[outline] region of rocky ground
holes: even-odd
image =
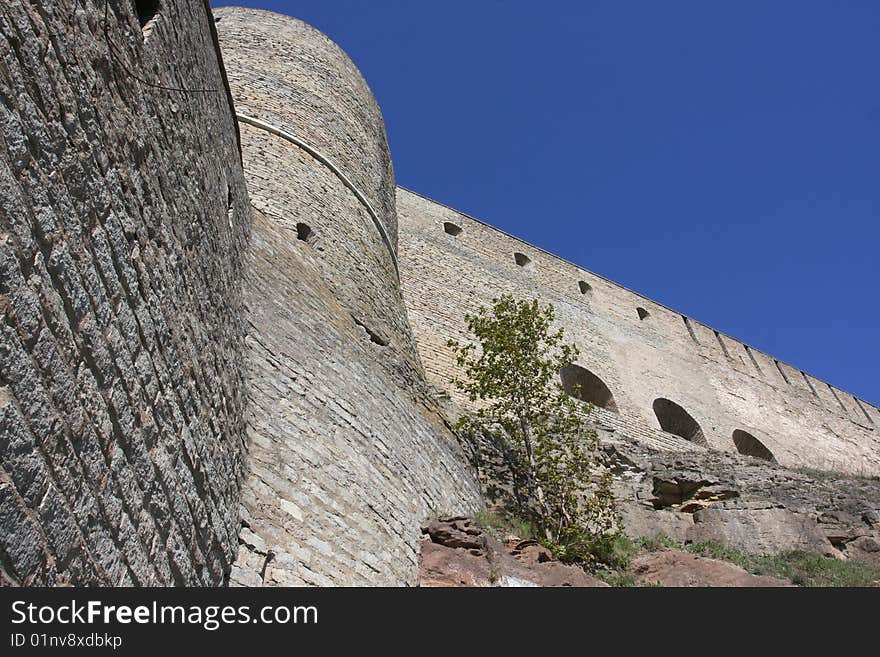
[[[703,557],[675,549],[666,549],[654,552],[647,552],[634,559],[629,567],[628,572],[632,575],[634,583],[641,586],[692,587],[775,587],[794,586],[789,580],[769,576],[753,575],[737,565],[724,561]]]
[[[727,452],[709,451],[678,453],[656,451],[620,436],[605,441],[604,462],[614,473],[616,498],[630,546],[654,544],[647,548],[636,549],[623,570],[603,579],[635,585],[688,586],[791,586],[790,579],[753,574],[730,560],[708,558],[697,549],[703,545],[741,555],[740,562],[758,563],[778,555],[801,553],[838,561],[867,564],[867,573],[880,573],[880,479],[827,472],[789,469],[771,462]],[[423,525],[420,584],[424,586],[607,586],[607,582],[586,573],[582,567],[560,563],[540,543],[513,535],[503,536],[480,527],[472,517],[435,517]]]
[[[420,587],[496,587],[576,586],[581,587],[608,586],[605,582],[586,574],[580,567],[563,564],[553,558],[548,550],[533,540],[523,540],[512,535],[504,544],[476,525],[473,518],[461,516],[432,518],[422,527],[423,535],[421,554]]]
[[[477,526],[473,518],[458,516],[432,518],[424,525],[419,584],[423,587],[608,587],[609,583],[586,573],[580,566],[563,564],[535,540],[524,540],[512,535],[504,543]],[[628,569],[629,581],[632,585],[775,587],[793,585],[789,581],[767,576],[756,576],[733,564],[673,549],[662,549],[655,551],[646,551],[633,560]]]
[[[682,453],[656,452],[629,440],[605,444],[606,462],[615,474],[615,488],[627,536],[638,538],[665,535],[680,543],[714,542],[733,547],[750,554],[765,555],[797,550],[843,559],[857,558],[880,565],[880,479],[816,471],[798,471],[752,457],[716,451]]]

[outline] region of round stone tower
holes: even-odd
[[[241,548],[232,582],[240,584],[397,585],[415,583],[421,522],[430,512],[471,512],[480,506],[479,488],[457,442],[439,414],[426,383],[404,307],[397,268],[397,227],[393,171],[381,113],[365,81],[349,58],[323,34],[290,17],[251,9],[221,8],[214,16],[240,126],[245,174],[254,215],[246,300],[249,316],[249,474],[243,493]]]
[[[394,350],[416,364],[417,358],[400,293],[396,262],[397,234],[394,175],[381,112],[366,82],[347,55],[323,34],[296,19],[270,12],[237,8],[218,8],[215,17],[241,128],[252,204],[310,247],[310,254],[319,262],[337,298],[377,341],[392,343]]]

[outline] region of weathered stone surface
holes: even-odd
[[[821,514],[817,519],[819,529],[829,542],[836,547],[844,547],[861,537],[868,537],[876,533],[869,523],[854,514],[841,511],[832,511]]]
[[[327,156],[362,193],[392,240],[390,251],[365,204],[333,170],[294,143],[253,125],[241,123],[243,157],[254,215],[245,294],[248,334],[248,473],[243,492],[241,541],[259,556],[274,554],[273,559],[239,559],[232,581],[278,585],[402,585],[416,582],[420,521],[435,509],[473,514],[482,504],[477,481],[427,386],[403,305],[394,264],[397,222],[392,168],[381,113],[363,78],[346,55],[324,35],[295,19],[254,9],[218,8],[217,26],[237,110],[293,134]]]
[[[640,555],[631,563],[630,571],[640,585],[657,585],[669,587],[776,587],[793,586],[790,582],[773,577],[752,575],[735,564],[702,557],[678,550],[663,550]]]
[[[491,587],[497,585],[497,576],[492,572],[490,563],[483,554],[476,555],[464,550],[448,547],[425,539],[421,544],[419,587]]]
[[[846,553],[847,557],[864,561],[880,566],[880,537],[875,535],[871,536],[861,536],[846,544]]]
[[[482,532],[473,524],[473,520],[465,517],[440,520],[432,518],[422,531],[427,534],[434,543],[440,544],[446,547],[455,548],[475,549],[480,550],[485,548],[485,539]]]
[[[623,497],[618,505],[622,519],[622,528],[625,534],[634,538],[651,538],[661,536],[666,536],[680,543],[684,543],[688,537],[688,532],[694,523],[692,514],[663,510],[658,510],[636,503]]]
[[[786,551],[797,550],[817,553],[826,556],[834,556],[836,551],[817,525],[815,518],[780,508],[758,509],[727,509],[713,508],[699,511],[694,514],[694,524],[686,536],[689,542],[711,541],[737,547],[750,554],[774,554]]]
[[[517,557],[525,565],[533,567],[539,564],[550,562],[554,560],[552,552],[532,539],[527,541],[516,541],[512,544],[508,543],[508,549],[510,554]]]
[[[533,586],[548,587],[608,587],[608,584],[596,578],[586,574],[582,569],[574,565],[563,564],[557,561],[534,564],[523,572],[522,576],[503,574],[505,586],[523,586],[519,582],[533,582]],[[511,572],[515,573],[518,571],[511,568]]]
[[[626,533],[634,538],[664,534],[680,542],[715,541],[737,547],[747,552],[766,554],[794,550],[804,550],[835,557],[855,556],[855,540],[863,537],[880,539],[880,532],[874,521],[880,501],[880,482],[869,478],[807,474],[744,456],[709,451],[684,453],[661,452],[619,436],[606,450],[607,464],[617,475],[615,490],[619,500]]]
[[[202,0],[163,1],[148,33],[140,27],[133,3],[110,3],[105,32],[103,0],[63,0],[48,3],[7,0],[0,15],[0,380],[0,565],[3,581],[25,585],[214,585],[224,583],[237,549],[238,510],[244,447],[244,333],[241,288],[250,212],[233,116],[207,3]]]

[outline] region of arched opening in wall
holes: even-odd
[[[644,320],[650,316],[648,311],[645,308],[641,307],[637,307],[637,313],[640,320]]]
[[[739,453],[775,463],[777,462],[771,451],[759,440],[749,433],[738,429],[733,431],[733,441]]]
[[[462,231],[461,227],[451,222],[444,222],[443,226],[446,233],[452,236],[458,236]]]
[[[592,291],[592,287],[585,281],[581,280],[578,284],[581,294],[586,295]]]
[[[314,232],[307,224],[303,223],[297,223],[296,227],[297,235],[297,239],[311,245],[314,243],[315,237]]]
[[[519,252],[514,252],[514,259],[517,265],[526,269],[529,270],[532,268],[532,263],[531,259],[524,254]]]
[[[160,7],[160,0],[133,0],[133,5],[137,16],[139,24],[146,36],[151,29],[157,17]]]
[[[570,396],[614,412],[618,412],[617,405],[609,388],[600,378],[587,369],[573,364],[560,370],[560,377],[565,392]]]
[[[663,431],[673,434],[700,445],[709,446],[700,426],[694,418],[676,403],[664,398],[658,398],[653,403],[653,410]]]

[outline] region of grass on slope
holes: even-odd
[[[587,546],[593,552],[585,558],[575,559],[563,549],[567,546],[550,546],[560,560],[579,563],[593,575],[615,586],[636,586],[634,577],[628,570],[631,560],[639,553],[667,548],[684,550],[696,555],[734,563],[752,574],[771,576],[788,580],[801,587],[867,587],[880,586],[880,568],[870,563],[852,559],[844,561],[800,551],[791,551],[773,555],[754,555],[714,542],[702,542],[683,545],[664,535],[634,540],[620,535],[608,540],[594,543]],[[509,533],[525,539],[539,538],[534,526],[527,521],[503,513],[477,513],[476,523],[502,540]],[[568,552],[577,555],[577,551],[569,548]]]

